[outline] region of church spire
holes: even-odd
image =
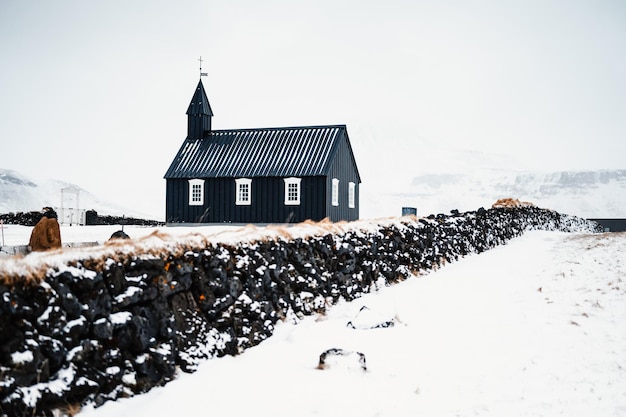
[[[202,81],[200,79],[186,113],[188,117],[188,138],[198,139],[207,135],[211,130],[211,119],[213,115]]]

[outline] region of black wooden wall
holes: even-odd
[[[326,179],[326,200],[325,205],[327,214],[325,215],[332,221],[340,221],[344,220],[349,221],[357,220],[359,217],[359,188],[360,188],[358,172],[346,138],[344,137],[338,144],[337,152],[331,164],[328,176]],[[332,206],[332,181],[333,177],[339,179],[339,206]],[[348,201],[348,182],[355,182],[355,208],[349,208]]]
[[[263,177],[252,179],[251,206],[235,205],[236,186],[234,178],[213,178],[205,179],[204,206],[192,206],[188,205],[189,197],[189,184],[188,179],[168,179],[166,189],[166,223],[288,223],[301,222],[309,219],[316,221],[321,220],[327,216],[324,198],[327,194],[325,177],[303,177],[301,183],[301,201],[299,206],[288,206],[284,204],[285,194],[284,178],[280,177]]]

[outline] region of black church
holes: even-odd
[[[351,221],[359,218],[359,187],[361,180],[345,125],[336,125],[218,130],[210,128],[213,115],[203,84],[200,79],[187,111],[188,123],[187,136],[166,173],[166,220],[167,224],[248,223],[291,223],[309,220],[317,221],[327,218],[332,221]]]

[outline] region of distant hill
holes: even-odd
[[[417,207],[418,216],[458,209],[462,211],[473,210],[481,206],[488,207],[499,198],[510,197],[531,202],[540,207],[586,218],[626,218],[626,170],[572,171],[551,172],[546,173],[499,170],[476,170],[465,173],[452,173],[424,174],[412,177],[408,186],[402,191],[393,190],[370,197],[372,204],[389,206],[394,205],[399,215],[402,206]]]
[[[57,208],[61,207],[61,189],[65,189],[63,203],[64,207],[77,208],[96,211],[102,215],[123,216],[149,219],[153,216],[138,212],[130,208],[122,207],[100,199],[78,185],[53,179],[38,181],[27,177],[17,171],[0,169],[0,213],[8,213],[38,211],[47,206]]]
[[[361,190],[361,218],[400,216],[402,207],[415,207],[420,216],[439,213],[447,213],[454,208],[463,211],[474,210],[480,207],[488,207],[499,198],[510,197],[531,202],[540,207],[557,210],[562,213],[588,218],[626,218],[626,170],[566,171],[541,173],[499,169],[474,169],[464,166],[454,172],[425,173],[421,172],[411,175],[411,169],[417,168],[404,163],[403,171],[394,176],[403,180],[389,183],[373,178],[364,178]],[[43,206],[61,207],[61,188],[79,189],[79,208],[96,210],[100,215],[122,216],[151,219],[155,217],[102,200],[75,184],[54,180],[36,181],[15,171],[0,169],[0,213],[39,211]],[[65,193],[65,207],[76,207],[75,194]]]

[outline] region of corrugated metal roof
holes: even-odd
[[[212,110],[201,80],[200,80],[191,101],[186,114],[191,115],[208,115],[213,116]]]
[[[340,140],[347,137],[345,125],[322,126],[221,130],[212,131],[208,136],[201,139],[188,139],[184,142],[164,178],[200,178],[223,177],[316,176],[325,174],[329,167],[330,162]]]

